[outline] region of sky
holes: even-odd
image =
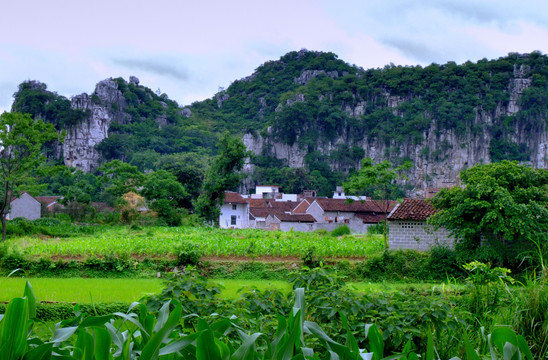
[[[97,82],[107,78],[136,76],[142,85],[166,94],[182,106],[209,98],[235,80],[251,75],[264,62],[278,59],[288,52],[304,49],[336,53],[341,60],[365,68],[379,68],[391,63],[397,65],[427,65],[433,63],[476,61],[484,58],[493,59],[515,52],[524,53],[536,51],[548,54],[548,0],[432,0],[279,0],[275,1],[245,0],[224,1],[220,0],[97,0],[89,1],[67,0],[0,0],[0,112],[9,111],[19,84],[27,80],[37,80],[47,84],[49,90],[69,98],[82,93],[92,93]]]

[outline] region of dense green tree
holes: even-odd
[[[178,206],[188,195],[187,191],[182,184],[178,182],[176,176],[165,170],[160,170],[146,174],[142,183],[142,189],[140,193],[151,203],[162,199],[167,200],[172,207]]]
[[[524,255],[533,249],[545,251],[548,238],[548,171],[541,169],[536,169],[507,160],[498,163],[478,165],[461,172],[460,178],[463,186],[450,189],[443,189],[432,201],[433,206],[439,211],[429,220],[432,224],[448,228],[457,239],[457,247],[464,261],[477,259],[497,262],[507,266],[513,265],[522,260]]]
[[[383,207],[383,212],[388,215],[390,205],[389,200],[396,200],[400,195],[401,188],[398,184],[398,179],[405,179],[404,171],[412,167],[411,161],[406,161],[402,165],[394,167],[389,161],[383,161],[374,165],[371,158],[367,157],[362,160],[362,165],[360,170],[349,178],[348,182],[343,184],[344,190],[349,194],[366,195],[375,200],[379,200]],[[385,250],[388,250],[387,229],[387,220],[384,223],[384,236]]]
[[[0,190],[0,218],[2,225],[2,241],[5,241],[6,229],[6,217],[10,209],[10,198],[19,196],[19,185],[25,182],[45,159],[40,153],[42,145],[46,142],[61,138],[55,130],[53,126],[40,120],[33,120],[30,115],[26,114],[4,112],[0,117],[0,178],[2,182]]]
[[[198,215],[210,222],[217,220],[224,197],[224,191],[234,189],[238,186],[245,175],[240,172],[244,165],[245,160],[249,155],[244,144],[240,139],[232,137],[227,133],[225,133],[218,144],[218,154],[207,171],[203,187],[203,192],[198,198],[195,204],[195,209]]]
[[[167,199],[175,203],[185,196],[186,192],[183,186],[179,183],[174,175],[165,170],[160,170],[148,173],[144,175],[144,180],[142,183],[142,188],[141,193],[147,200],[152,201],[160,199]]]
[[[137,167],[121,161],[119,160],[113,160],[113,161],[106,163],[98,169],[102,174],[101,181],[105,194],[111,197],[111,202],[121,198],[123,194],[130,192],[137,192],[141,185],[144,177],[143,173],[139,171]]]
[[[192,153],[178,153],[161,156],[155,164],[156,168],[168,171],[176,177],[177,181],[183,185],[188,195],[183,199],[182,206],[188,209],[192,208],[191,202],[199,196],[203,183],[208,163],[208,157],[200,154]]]

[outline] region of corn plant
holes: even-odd
[[[332,359],[351,360],[419,360],[419,355],[412,351],[412,344],[408,342],[401,353],[386,355],[383,335],[376,325],[370,324],[364,326],[366,342],[360,346],[344,315],[342,330],[345,334],[343,343],[335,341],[317,323],[306,320],[304,288],[296,288],[294,305],[287,316],[278,316],[278,327],[272,340],[260,332],[249,334],[237,324],[237,319],[216,317],[210,322],[193,314],[184,315],[181,303],[174,301],[166,301],[156,313],[151,313],[144,304],[134,303],[126,313],[119,312],[105,316],[88,316],[75,309],[75,317],[57,323],[49,340],[40,339],[32,333],[36,312],[36,302],[31,285],[27,281],[23,297],[12,299],[8,305],[5,315],[0,318],[0,360],[38,360],[53,359],[68,360],[72,359],[85,360],[124,360],[135,359],[146,360],[205,359],[220,360],[291,359],[314,360]],[[493,359],[516,360],[521,359],[532,360],[533,358],[525,340],[508,328],[497,328],[488,338],[488,349],[475,350],[465,335],[466,360],[483,359],[485,354]],[[428,343],[425,354],[420,355],[420,359],[433,360],[437,359],[432,333],[427,332]],[[195,327],[189,328],[184,326],[185,318],[196,317]]]

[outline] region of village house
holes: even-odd
[[[279,186],[259,185],[256,189],[256,194],[243,195],[232,192],[226,192],[219,220],[220,228],[239,228],[248,227],[269,230],[277,230],[288,231],[292,229],[296,231],[313,231],[319,229],[324,229],[330,231],[345,224],[355,233],[365,233],[368,227],[385,220],[388,212],[395,206],[395,202],[382,203],[377,201],[368,200],[364,197],[356,197],[355,200],[345,197],[342,189],[338,188],[338,198],[334,199],[316,197],[316,192],[308,189],[301,194],[285,194],[279,191]],[[247,224],[244,220],[246,210],[248,214]],[[388,211],[384,210],[384,204],[388,204]]]
[[[245,228],[249,227],[249,221],[250,217],[249,212],[249,205],[248,200],[244,198],[239,194],[235,192],[225,192],[224,201],[221,207],[221,213],[219,219],[219,226],[222,228]]]
[[[19,217],[24,218],[31,220],[39,219],[41,216],[41,203],[25,191],[17,198],[13,198],[10,202],[10,210],[6,218],[8,220],[12,220]]]
[[[314,217],[308,214],[279,213],[274,213],[268,215],[266,219],[266,225],[270,230],[274,230],[289,231],[292,229],[295,231],[312,231],[315,229],[314,225],[315,221]]]
[[[388,207],[387,212],[384,207],[385,203],[383,202],[371,200],[358,200],[358,201],[341,198],[336,199],[322,198],[316,198],[304,212],[313,216],[318,224],[322,224],[321,228],[331,230],[343,224],[347,225],[353,233],[366,233],[369,226],[377,224],[385,220],[388,212],[392,210],[397,202],[390,201],[386,204]]]
[[[58,213],[65,209],[65,206],[58,202],[64,197],[60,196],[38,196],[34,198],[41,203],[42,209],[42,215],[47,215],[45,214],[52,215]]]
[[[396,206],[388,216],[389,226],[389,245],[391,249],[411,249],[425,251],[436,245],[445,246],[450,248],[454,248],[454,239],[450,234],[448,230],[444,228],[435,229],[426,223],[427,219],[437,211],[426,200],[418,199],[405,199],[402,203]]]

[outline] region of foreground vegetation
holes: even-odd
[[[131,358],[148,359],[229,359],[280,359],[284,358],[319,359],[419,359],[448,359],[457,356],[468,359],[490,358],[495,359],[539,359],[547,356],[546,304],[534,307],[536,301],[546,299],[544,282],[536,280],[524,287],[510,289],[504,285],[505,277],[493,278],[501,272],[480,264],[470,264],[467,290],[446,290],[418,293],[413,291],[359,296],[345,289],[343,280],[323,269],[294,273],[291,278],[295,290],[291,295],[277,291],[257,291],[243,293],[239,300],[222,300],[215,297],[219,290],[194,273],[173,277],[161,293],[147,298],[125,311],[106,313],[88,308],[85,314],[76,306],[73,316],[60,322],[49,333],[37,335],[33,330],[37,310],[32,289],[27,285],[24,298],[12,299],[0,324],[0,349],[5,359],[18,359],[25,354],[25,359],[47,359],[53,354],[67,358],[127,359]]]

